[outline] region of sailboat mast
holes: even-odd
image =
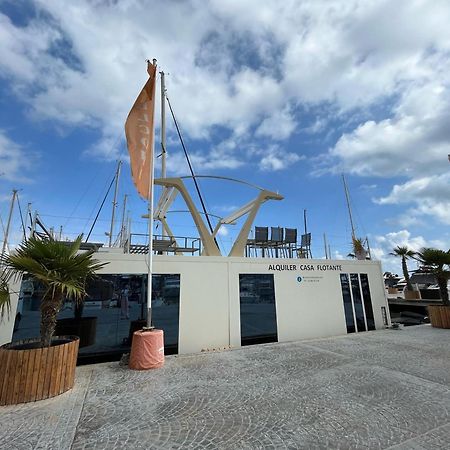
[[[345,178],[344,174],[342,174],[342,176],[344,187],[349,215],[351,227],[352,236],[352,240],[353,242],[356,238],[355,231],[352,214],[350,204],[349,198],[349,194]]]
[[[126,194],[125,193],[124,197],[122,214],[121,225],[120,238],[119,242],[119,246],[122,247],[125,240],[125,219],[126,209],[127,199],[128,195]]]
[[[13,193],[11,201],[10,207],[7,224],[6,229],[4,234],[4,238],[2,250],[2,255],[4,254],[7,246],[10,227],[13,211],[15,201],[17,194],[18,190],[13,190],[12,193]]]
[[[329,259],[327,249],[327,244],[326,235],[324,232],[323,236],[324,242],[325,255],[325,259]]]
[[[115,212],[117,205],[117,198],[120,173],[122,162],[120,159],[118,162],[115,179],[115,183],[114,196],[112,206],[112,210],[111,223],[109,235],[109,247],[113,246],[112,245],[113,233],[114,228]]]

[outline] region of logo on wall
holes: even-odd
[[[301,276],[298,276],[297,278],[297,282],[301,283],[303,279]]]

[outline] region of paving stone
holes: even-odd
[[[0,409],[0,448],[139,449],[388,449],[431,449],[450,448],[450,332],[420,325],[397,331],[388,330],[314,341],[252,346],[237,350],[188,356],[168,357],[163,368],[152,371],[131,371],[115,362],[77,368],[77,384],[72,392],[51,400],[25,405]]]

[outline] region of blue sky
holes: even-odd
[[[120,158],[124,159],[119,196],[128,193],[133,232],[145,232],[146,203],[138,197],[131,182],[123,128],[126,115],[146,79],[145,59],[158,58],[159,67],[166,72],[167,89],[197,174],[225,176],[244,180],[283,194],[286,200],[264,204],[255,224],[303,228],[303,209],[307,209],[309,229],[313,235],[313,256],[324,257],[322,233],[326,233],[334,258],[345,257],[350,250],[351,233],[341,176],[344,172],[350,189],[358,236],[368,236],[374,257],[381,259],[386,270],[400,271],[400,265],[388,255],[394,245],[433,246],[447,249],[450,245],[450,127],[450,9],[446,0],[387,1],[377,0],[293,1],[105,1],[2,1],[0,8],[0,216],[5,223],[12,188],[18,189],[23,210],[29,201],[48,226],[63,227],[64,237],[87,233]],[[222,217],[257,195],[252,189],[201,179],[200,184],[210,212]],[[171,120],[168,116],[168,175],[189,174]],[[187,215],[174,213],[168,217],[176,235],[195,235],[195,228]],[[109,198],[93,233],[93,239],[105,242],[112,208]],[[228,226],[220,238],[221,245],[228,249],[239,227]],[[20,241],[20,221],[16,210],[11,245]],[[157,154],[160,140],[156,129]],[[180,201],[175,209],[185,209]]]

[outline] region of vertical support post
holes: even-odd
[[[327,246],[326,235],[324,232],[323,236],[324,240],[325,256],[326,259],[330,259],[329,258],[327,250]]]
[[[115,185],[114,196],[112,204],[112,210],[111,223],[109,235],[109,247],[111,247],[112,243],[114,227],[115,214],[115,210],[117,206],[117,198],[119,181],[120,175],[120,171],[122,162],[120,159],[118,162],[115,179]]]
[[[11,200],[10,208],[8,218],[6,229],[4,235],[4,239],[2,249],[2,256],[5,252],[8,244],[8,239],[10,227],[13,211],[15,201],[17,194],[18,191],[14,189],[12,192],[13,194]]]
[[[149,234],[148,253],[148,276],[147,299],[147,327],[152,328],[152,281],[153,245],[153,206],[154,184],[153,180],[154,176],[154,139],[152,139],[152,148],[149,150],[152,152],[150,160],[149,186],[148,205],[148,230]],[[153,65],[156,67],[157,60],[153,58]],[[150,133],[154,133],[154,129],[152,129]]]

